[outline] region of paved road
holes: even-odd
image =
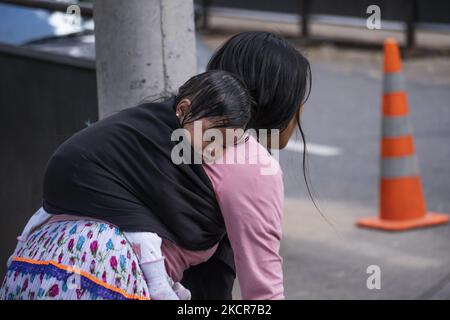
[[[357,65],[352,65],[342,56],[335,62],[324,61],[320,58],[314,58],[315,52],[311,52],[313,63],[313,88],[311,97],[305,108],[303,122],[310,141],[340,149],[342,154],[334,157],[311,156],[311,173],[314,183],[324,198],[339,201],[345,200],[365,205],[376,206],[379,153],[379,142],[381,122],[380,114],[381,84],[380,61],[369,62],[359,61]],[[448,196],[450,189],[450,113],[450,85],[439,80],[434,83],[432,74],[418,76],[418,61],[406,62],[405,69],[410,65],[417,73],[406,73],[409,103],[414,134],[424,184],[430,209],[450,211],[450,203]],[[296,180],[294,175],[288,174],[285,181],[288,196],[297,197],[301,182]],[[289,171],[294,154],[286,154],[282,162]]]
[[[375,72],[381,62],[349,64],[317,60],[313,64],[314,85],[310,101],[305,109],[304,124],[311,141],[339,148],[342,154],[332,157],[311,156],[311,177],[318,192],[326,214],[334,222],[338,235],[326,225],[307,201],[301,180],[295,178],[292,162],[297,156],[290,152],[282,156],[282,164],[286,171],[285,178],[287,200],[285,234],[282,250],[285,257],[286,283],[287,297],[292,298],[398,298],[403,299],[426,298],[450,298],[450,226],[396,234],[363,230],[353,227],[356,218],[375,214],[377,210],[379,165],[380,109],[381,74]],[[428,208],[434,211],[450,213],[450,86],[434,80],[433,75],[418,76],[407,73],[407,84],[413,128]],[[380,266],[382,278],[382,290],[368,290],[366,286],[366,267],[373,264]],[[411,63],[411,68],[416,68],[414,61],[405,65],[405,70]]]
[[[308,199],[300,171],[300,153],[292,149],[281,153],[281,162],[284,172],[286,198],[284,237],[281,250],[284,261],[286,294],[288,299],[353,299],[357,298],[378,299],[450,298],[450,226],[399,233],[388,233],[359,229],[354,226],[356,218],[377,214],[379,163],[381,69],[381,55],[375,52],[342,51],[331,48],[307,49],[312,62],[313,78],[313,91],[303,114],[304,125],[309,141],[315,144],[310,159],[310,174],[325,214],[333,222],[334,230],[323,220]],[[412,123],[427,202],[429,210],[450,213],[450,91],[448,59],[423,58],[405,63],[405,68]],[[381,290],[368,290],[366,284],[367,277],[366,270],[369,265],[378,265],[381,270]],[[320,152],[319,146],[331,147],[337,155]],[[205,40],[208,44],[221,42],[210,35]]]

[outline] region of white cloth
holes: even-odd
[[[147,282],[150,296],[152,299],[159,300],[190,300],[191,296],[190,291],[182,286],[180,283],[174,283],[170,277],[167,274],[164,263],[164,258],[161,250],[162,240],[157,234],[149,232],[124,232],[124,235],[131,244],[136,255],[138,256],[141,269],[143,272]]]
[[[124,232],[125,236],[132,246],[135,254],[137,255],[140,265],[148,284],[150,297],[161,300],[190,300],[190,291],[186,289],[179,283],[174,283],[167,274],[164,264],[164,258],[161,251],[162,239],[156,233],[146,232]],[[21,234],[17,237],[18,243],[14,252],[7,261],[7,267],[9,267],[11,260],[22,247],[25,243],[28,237],[35,229],[44,224],[53,216],[47,213],[42,206],[35,212],[26,225]]]
[[[38,227],[46,222],[50,219],[51,215],[52,214],[48,214],[42,207],[36,211],[27,223],[21,234],[17,238],[18,242],[14,251],[12,255],[8,258],[7,263],[7,269],[12,261],[12,259],[23,246],[30,233]]]
[[[41,207],[35,212],[26,225],[20,236],[16,237],[19,242],[25,242],[31,232],[38,227],[46,222],[50,219],[52,215],[48,213]]]
[[[159,260],[163,257],[161,249],[162,240],[156,233],[146,232],[124,232],[125,236],[132,246],[135,253],[138,256],[140,263],[144,263]]]

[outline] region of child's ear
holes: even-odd
[[[176,109],[176,115],[180,120],[180,122],[182,122],[181,120],[185,117],[187,113],[188,113],[191,106],[191,102],[189,99],[185,98],[184,98],[177,104]]]

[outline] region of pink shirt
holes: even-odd
[[[243,299],[284,299],[282,259],[279,253],[282,231],[281,226],[284,194],[283,189],[282,172],[276,159],[271,156],[266,149],[251,136],[246,143],[238,144],[235,149],[228,147],[225,152],[224,159],[230,159],[234,153],[243,164],[214,164],[204,165],[205,170],[211,180],[225,221],[227,233],[234,253],[237,274]]]
[[[227,233],[233,249],[237,274],[243,299],[284,299],[282,260],[279,251],[282,232],[281,227],[283,200],[283,190],[282,173],[278,163],[252,136],[246,142],[238,145],[234,148],[228,147],[225,152],[223,162],[232,159],[239,160],[241,164],[205,164],[204,168],[212,183],[225,221]],[[191,266],[208,260],[216,250],[216,246],[204,251],[191,251],[183,249],[171,242],[163,239],[162,251],[166,259],[166,270],[175,282],[182,278],[183,271]]]
[[[206,261],[213,255],[217,248],[218,244],[206,250],[197,251],[193,251],[185,249],[177,245],[173,242],[169,240],[163,238],[162,241],[161,250],[165,259],[165,265],[167,273],[171,278],[174,282],[178,282],[182,279],[184,271],[190,267],[201,263]]]

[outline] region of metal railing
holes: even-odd
[[[208,22],[208,16],[216,9],[224,9],[222,8],[241,10],[278,13],[297,15],[299,27],[299,37],[306,38],[313,38],[309,27],[311,22],[316,20],[318,16],[352,17],[365,17],[367,4],[378,4],[383,10],[382,15],[383,19],[392,22],[398,22],[402,24],[402,30],[405,34],[406,46],[411,49],[416,45],[415,36],[417,28],[423,24],[440,26],[445,25],[446,29],[450,29],[450,16],[446,15],[450,7],[449,2],[435,0],[431,1],[419,0],[410,0],[394,1],[380,0],[376,1],[362,0],[347,0],[338,2],[330,0],[293,0],[269,1],[249,0],[245,1],[233,0],[194,0],[201,12],[202,18],[202,28],[206,29],[209,27]]]

